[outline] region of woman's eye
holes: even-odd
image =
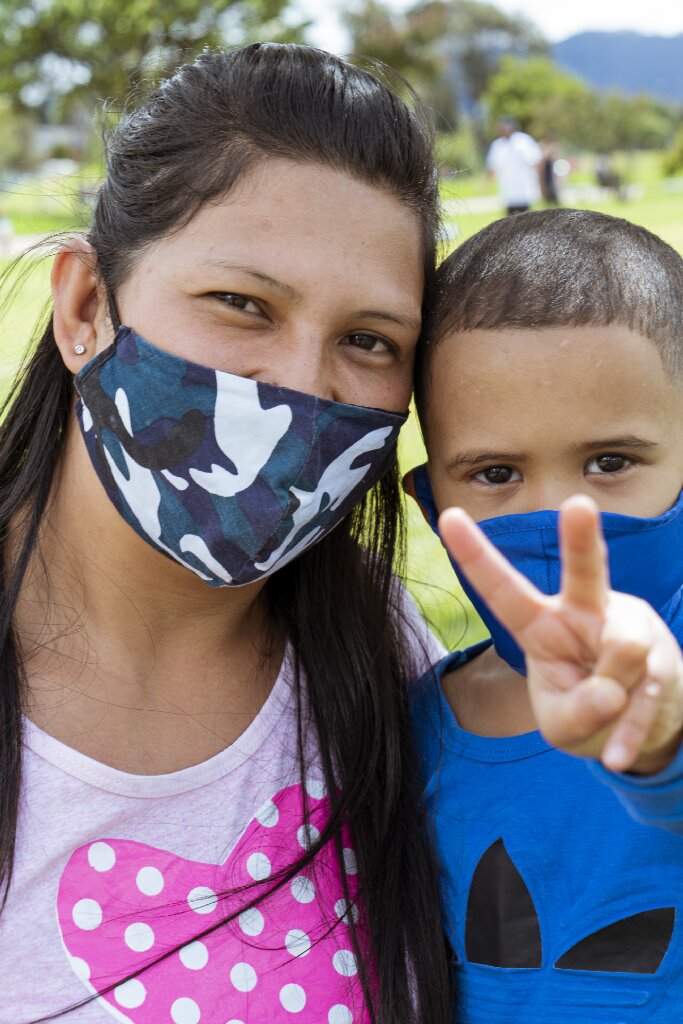
[[[260,314],[261,310],[255,301],[247,296],[236,293],[228,293],[218,292],[213,294],[224,304],[231,308],[250,313],[255,313]]]
[[[512,467],[503,465],[499,466],[491,466],[474,474],[474,479],[490,485],[502,485],[517,482],[522,479],[520,472]]]
[[[346,336],[346,343],[363,351],[376,354],[392,353],[396,351],[395,347],[389,342],[377,336],[363,333],[354,333]]]
[[[606,454],[595,457],[587,463],[585,470],[586,474],[609,474],[619,472],[627,468],[632,464],[632,460],[625,456],[613,454]]]

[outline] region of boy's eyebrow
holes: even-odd
[[[525,453],[521,452],[486,450],[488,449],[473,449],[458,454],[448,461],[446,466],[446,470],[450,470],[458,467],[476,464],[483,462],[502,463],[523,461],[526,457]]]
[[[581,443],[574,446],[574,451],[581,452],[597,449],[623,448],[636,449],[642,451],[653,450],[660,447],[659,443],[641,438],[635,435],[624,435],[612,437],[593,439]]]

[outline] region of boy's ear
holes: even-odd
[[[102,315],[103,304],[98,288],[96,252],[93,247],[83,239],[74,239],[61,249],[55,258],[51,274],[51,282],[54,308],[53,319],[54,335],[64,363],[72,373],[76,374],[97,351],[98,333],[102,334],[106,320]]]
[[[429,463],[424,463],[405,474],[402,481],[403,490],[416,501],[428,525],[437,533],[438,514],[431,489],[428,471]]]
[[[402,486],[405,493],[409,495],[417,501],[415,490],[414,473],[414,469],[410,469],[402,478]]]

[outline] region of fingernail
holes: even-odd
[[[662,688],[660,683],[656,682],[648,682],[644,688],[644,694],[648,697],[653,699],[657,699],[661,696]]]
[[[618,744],[610,747],[609,751],[604,754],[603,758],[603,762],[609,770],[617,772],[622,771],[628,762],[629,755],[627,749],[623,746]]]

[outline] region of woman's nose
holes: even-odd
[[[273,385],[328,399],[336,399],[333,362],[322,346],[320,339],[313,339],[309,337],[293,343],[282,344],[270,357],[267,364],[250,374],[253,378]]]

